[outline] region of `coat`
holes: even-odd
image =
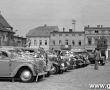
[[[100,51],[97,51],[96,49],[95,54],[95,60],[100,60],[101,55]]]

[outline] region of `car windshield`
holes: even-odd
[[[69,55],[70,53],[67,51],[62,51],[61,56]]]
[[[13,57],[17,57],[20,56],[20,53],[15,50],[8,50],[8,51]]]

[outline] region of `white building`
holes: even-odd
[[[106,54],[106,58],[110,58],[110,27],[104,27],[101,25],[97,25],[97,27],[90,27],[88,24],[88,26],[84,28],[85,34],[85,49],[88,50],[94,50],[96,47],[97,43],[97,39],[99,39],[103,37],[104,39],[105,37],[105,41],[103,41],[104,44],[108,46],[106,47],[108,48],[104,47],[103,46],[102,53],[105,53]]]
[[[85,45],[84,47],[84,34],[85,36],[84,31],[78,31],[80,32],[72,31],[71,29],[68,31],[63,31],[55,32],[51,32],[50,45],[50,47],[56,49],[56,50],[60,50],[66,47],[65,46],[65,45],[70,47],[67,49],[84,49]]]
[[[58,26],[51,26],[43,25],[45,26],[40,26],[29,31],[27,35],[26,35],[30,42],[29,45],[30,43],[29,47],[33,48],[37,48],[41,47],[45,49],[46,50],[50,49],[49,48],[50,36],[50,32],[56,31],[60,31],[59,30]]]

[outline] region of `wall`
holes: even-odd
[[[63,33],[51,33],[50,40],[50,48],[59,49],[61,48],[61,45],[65,45],[65,40],[68,40],[68,45],[71,45],[71,48],[74,49],[84,49],[84,33],[72,33],[74,32],[70,33],[72,32],[68,33],[65,33],[61,32]],[[81,41],[81,45],[80,47],[78,43],[80,39]],[[75,44],[75,45],[72,44],[72,40],[74,40]],[[63,43],[59,44],[59,40],[63,41],[61,42]],[[55,45],[53,44],[53,40],[55,40]],[[54,34],[56,35],[54,36],[53,34]],[[80,36],[80,34],[81,34],[81,35]]]
[[[31,40],[31,44],[30,47],[33,48],[37,48],[42,47],[46,50],[50,49],[49,48],[49,37],[31,37],[30,40]],[[40,45],[40,42],[38,41],[42,40],[42,45]],[[45,45],[45,40],[47,40],[47,45]],[[36,39],[36,44],[35,42]]]

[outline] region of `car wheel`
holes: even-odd
[[[32,73],[29,69],[25,69],[21,70],[21,71],[19,75],[20,81],[25,82],[32,82],[34,78],[34,77]]]
[[[57,66],[55,65],[53,65],[51,70],[51,74],[57,74],[58,70]]]

